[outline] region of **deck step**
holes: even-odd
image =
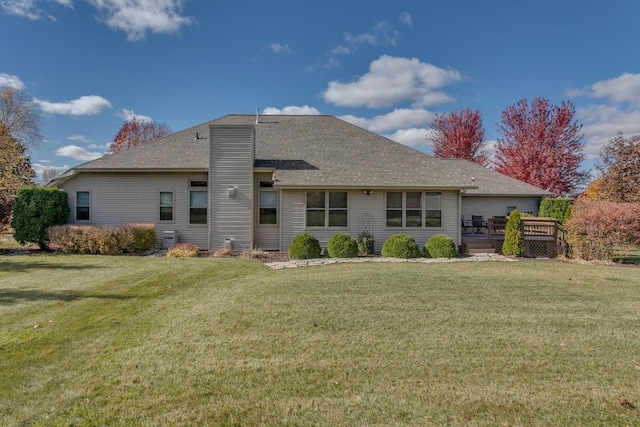
[[[490,247],[486,248],[469,248],[467,249],[467,253],[471,255],[471,254],[490,253],[495,253],[495,249]]]

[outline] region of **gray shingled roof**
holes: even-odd
[[[545,191],[463,160],[452,159],[446,160],[435,158],[334,117],[323,115],[302,116],[268,115],[260,117],[260,123],[255,124],[255,115],[227,115],[122,152],[85,163],[74,168],[77,172],[137,170],[207,171],[208,166],[209,125],[256,125],[255,166],[275,169],[276,186],[284,188],[290,187],[415,188],[466,188],[469,194],[532,195],[547,195]]]

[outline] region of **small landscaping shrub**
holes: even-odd
[[[232,248],[230,247],[222,247],[224,248],[220,248],[213,250],[212,256],[215,257],[225,257],[232,256],[234,252]]]
[[[359,234],[357,241],[359,253],[366,255],[373,255],[374,253],[375,241],[373,237],[369,232],[363,232]]]
[[[450,236],[442,234],[436,234],[429,239],[426,243],[424,248],[425,256],[429,258],[453,258],[457,256],[456,246]]]
[[[502,248],[502,253],[505,255],[509,255],[519,257],[524,254],[524,224],[518,211],[519,210],[515,210],[509,215],[505,229],[505,237]]]
[[[358,244],[356,240],[348,234],[342,233],[337,233],[327,243],[326,251],[329,257],[334,258],[352,258],[358,256]]]
[[[321,250],[319,242],[314,236],[308,233],[304,233],[295,237],[290,244],[288,251],[289,257],[293,259],[305,259],[320,258]]]
[[[146,224],[129,224],[118,227],[87,225],[69,225],[50,227],[48,234],[51,244],[58,246],[63,253],[93,254],[112,255],[134,253],[140,253],[153,248],[156,242],[154,225]]]
[[[49,240],[47,231],[50,227],[65,224],[69,215],[69,210],[66,193],[56,188],[44,188],[28,187],[20,190],[15,197],[13,212],[12,226],[14,230],[14,239],[22,244],[29,242],[37,243],[41,249],[48,249]]]
[[[168,250],[166,256],[169,257],[199,257],[199,247],[191,243],[178,243],[172,247]]]
[[[557,220],[562,224],[568,216],[568,211],[570,211],[571,207],[574,203],[574,200],[569,198],[548,198],[541,201],[538,214],[539,217],[548,217],[553,218]]]
[[[381,254],[383,257],[406,258],[419,258],[421,255],[418,245],[412,237],[405,234],[396,234],[391,236],[383,243]]]

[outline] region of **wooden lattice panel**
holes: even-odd
[[[549,252],[549,246],[546,241],[526,241],[527,247],[527,256],[532,257],[550,257],[551,255]]]

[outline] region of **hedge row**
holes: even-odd
[[[51,245],[55,245],[64,253],[92,254],[111,255],[135,253],[141,253],[154,247],[156,242],[156,235],[154,226],[149,224],[128,224],[120,227],[86,225],[67,225],[51,227],[48,234]]]
[[[421,258],[420,248],[411,236],[404,234],[396,234],[389,237],[383,244],[381,255],[385,257],[404,258]],[[363,245],[352,237],[344,233],[337,233],[327,242],[326,255],[333,258],[343,258],[356,257],[359,251],[365,253]],[[288,252],[291,259],[306,259],[319,258],[321,254],[320,242],[312,235],[308,233],[304,233],[295,237],[291,243]],[[457,250],[452,238],[442,233],[431,237],[425,245],[424,250],[425,256],[431,258],[451,258],[457,256]],[[367,235],[366,253],[372,252],[373,238]]]

